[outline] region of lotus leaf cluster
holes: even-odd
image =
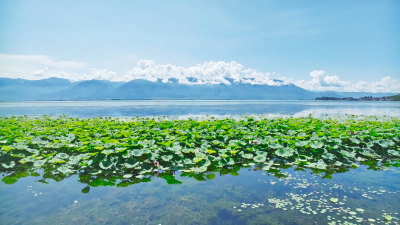
[[[0,117],[0,171],[3,183],[12,184],[22,177],[31,176],[40,176],[40,181],[44,182],[48,179],[60,180],[77,174],[81,182],[89,185],[81,191],[87,194],[91,186],[104,186],[108,185],[127,186],[136,183],[150,181],[153,176],[163,177],[170,184],[181,183],[176,179],[175,172],[200,180],[214,179],[216,173],[236,175],[242,167],[264,170],[276,176],[285,176],[279,171],[292,167],[299,170],[306,170],[318,173],[325,173],[323,177],[330,178],[332,174],[346,171],[362,164],[376,170],[392,166],[400,167],[400,120],[396,118],[361,117],[349,116],[345,118],[315,118],[310,116],[301,118],[265,118],[245,117],[238,119],[227,118],[221,119],[208,118],[203,120],[188,119],[184,120],[174,120],[170,118],[137,118],[133,119],[111,118],[72,118],[64,116],[58,117]]]

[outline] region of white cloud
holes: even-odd
[[[58,61],[43,55],[12,55],[0,53],[0,77],[29,79],[34,80],[52,77],[56,77],[68,79],[74,81],[95,79],[99,80],[120,81],[130,81],[136,79],[143,79],[151,81],[161,80],[163,82],[170,82],[170,79],[176,79],[179,83],[190,84],[228,84],[237,83],[256,84],[277,85],[293,83],[298,86],[309,90],[324,91],[344,91],[357,92],[361,91],[370,92],[400,92],[400,82],[389,76],[384,77],[380,80],[375,82],[358,81],[354,83],[342,80],[336,75],[328,75],[324,70],[317,70],[310,72],[310,80],[296,80],[284,78],[282,82],[276,81],[271,78],[272,74],[258,71],[254,69],[247,68],[235,61],[228,62],[218,61],[211,61],[189,67],[185,67],[169,64],[158,64],[151,60],[139,60],[133,68],[123,74],[118,74],[112,71],[106,69],[90,68],[86,63],[71,61]]]
[[[242,65],[234,61],[229,62],[217,61],[211,61],[189,67],[184,67],[168,64],[157,64],[151,60],[140,60],[135,67],[128,71],[122,79],[125,80],[143,79],[152,81],[156,81],[159,79],[163,82],[168,82],[170,78],[178,80],[179,83],[190,84],[217,84],[221,83],[223,84],[240,83],[257,84],[280,85],[280,83],[273,81],[270,77],[270,73],[265,73],[259,72],[253,69],[247,69]]]
[[[70,61],[56,61],[47,56],[41,55],[16,55],[0,54],[0,77],[14,78],[35,79],[41,79],[51,77],[68,77],[72,80],[79,79],[81,76],[83,71],[85,71],[87,67],[85,63]]]
[[[341,80],[339,76],[335,75],[328,75],[325,71],[321,70],[316,70],[309,73],[312,80],[301,80],[295,81],[288,78],[288,81],[296,85],[305,89],[316,91],[332,91],[355,92],[400,92],[400,82],[393,78],[389,76],[384,77],[380,81],[372,82],[360,81],[353,83],[347,81]]]
[[[57,61],[47,56],[41,55],[18,55],[0,54],[0,77],[29,79],[34,80],[55,77],[68,79],[73,81],[94,79],[116,81],[129,81],[137,79],[143,79],[151,81],[161,80],[163,82],[169,82],[169,79],[176,79],[179,83],[190,84],[231,84],[231,82],[254,84],[280,85],[282,83],[273,81],[270,77],[270,73],[263,73],[252,69],[244,68],[244,66],[234,61],[230,62],[225,62],[221,61],[215,62],[211,61],[189,67],[184,67],[168,64],[157,64],[151,60],[139,60],[135,66],[129,71],[121,75],[109,70],[104,69],[90,68],[84,63],[71,61]]]

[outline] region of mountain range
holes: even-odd
[[[243,83],[221,84],[182,84],[173,79],[165,83],[160,80],[154,82],[146,80],[142,80],[138,79],[127,82],[115,82],[100,80],[88,80],[76,82],[72,82],[68,80],[59,78],[51,78],[40,80],[28,80],[22,79],[0,78],[0,101],[19,101],[42,100],[146,100],[150,99],[155,100],[166,100],[170,99],[185,100],[191,99],[204,100],[208,100],[212,99],[219,100],[311,100],[321,96],[332,97],[352,97],[357,98],[366,96],[380,97],[394,95],[397,93],[379,93],[357,92],[314,92],[299,87],[292,84],[271,85],[247,84]],[[274,81],[279,83],[279,79]]]

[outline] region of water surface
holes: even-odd
[[[104,187],[92,188],[88,194],[82,194],[80,190],[86,186],[79,182],[76,176],[57,182],[51,181],[47,184],[40,183],[34,178],[30,177],[23,179],[12,185],[0,184],[0,217],[3,224],[325,224],[336,221],[339,225],[349,221],[355,224],[370,224],[369,220],[375,220],[375,224],[385,223],[384,214],[393,216],[391,224],[399,224],[400,200],[400,170],[394,169],[372,172],[363,167],[341,174],[335,174],[332,179],[322,179],[320,175],[288,169],[283,173],[288,177],[280,178],[269,175],[264,171],[254,171],[245,167],[236,174],[217,175],[213,180],[200,181],[175,174],[182,184],[169,185],[162,178],[154,178],[149,182],[141,183],[122,188],[114,187]],[[338,203],[332,203],[331,198],[338,198]]]
[[[294,101],[257,101],[245,100],[241,101],[231,100],[162,100],[144,100],[142,101],[41,101],[19,102],[0,102],[0,116],[25,115],[61,115],[65,114],[75,117],[98,117],[109,116],[114,117],[125,116],[181,116],[190,115],[194,116],[203,115],[220,115],[224,116],[253,114],[272,115],[306,116],[310,114],[316,116],[328,114],[331,115],[341,115],[345,114],[360,115],[377,115],[400,116],[400,102],[366,102],[344,101],[304,101],[300,100]]]
[[[218,171],[206,179],[182,176],[179,172],[172,175],[182,184],[171,184],[155,174],[151,179],[124,187],[112,186],[90,187],[89,193],[82,193],[88,185],[81,182],[76,175],[58,181],[30,176],[20,178],[16,183],[8,184],[0,181],[0,224],[308,224],[399,224],[400,200],[400,169],[395,167],[385,168],[375,171],[365,165],[358,168],[333,174],[332,179],[323,178],[323,174],[307,171],[281,168],[284,176],[278,176],[253,168],[239,168],[237,172],[222,173]],[[237,116],[253,114],[280,116],[337,115],[351,114],[358,115],[400,116],[400,102],[288,101],[59,101],[53,102],[0,102],[0,116],[27,115],[66,115],[74,117],[90,117],[109,116],[113,117],[154,116],[186,117],[210,115],[229,116]],[[392,219],[386,221],[384,215],[390,215]],[[0,174],[2,179],[6,174]]]

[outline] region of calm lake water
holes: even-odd
[[[300,116],[306,116],[310,114],[317,116],[326,114],[333,115],[343,114],[364,115],[377,115],[400,116],[400,102],[362,102],[340,101],[235,101],[231,100],[227,101],[220,100],[210,101],[195,101],[179,100],[173,101],[167,100],[165,101],[65,101],[31,102],[0,102],[0,116],[23,115],[60,115],[65,114],[75,117],[98,117],[109,116],[113,117],[140,116],[187,116],[210,115],[220,115],[225,116],[238,115],[257,114],[279,116],[279,115]]]
[[[356,169],[332,175],[332,179],[323,178],[323,174],[316,174],[309,171],[296,171],[291,168],[282,170],[286,177],[277,177],[264,171],[256,170],[252,168],[237,168],[237,172],[223,174],[219,172],[205,180],[182,176],[176,172],[175,177],[181,184],[167,184],[166,180],[155,176],[151,180],[124,187],[109,186],[101,187],[90,187],[89,193],[81,193],[85,186],[76,175],[59,181],[48,179],[46,183],[39,182],[40,177],[25,177],[10,185],[0,182],[0,224],[308,224],[400,224],[400,169],[391,167],[375,171],[364,165]],[[124,116],[165,116],[179,117],[213,115],[228,116],[238,116],[250,114],[257,114],[277,116],[306,116],[310,114],[315,116],[352,114],[359,115],[400,116],[400,102],[342,102],[290,101],[89,101],[80,102],[0,102],[0,116],[25,115],[59,115],[66,114],[73,117]],[[393,217],[390,221],[384,219],[384,214]]]

